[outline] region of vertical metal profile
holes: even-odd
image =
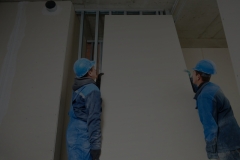
[[[91,60],[93,58],[94,50],[94,41],[92,41],[91,44]]]
[[[98,46],[98,33],[99,19],[99,11],[96,11],[96,17],[95,30],[95,34],[94,49],[94,57],[93,55],[94,59],[92,59],[96,62],[97,62],[97,58]]]
[[[81,25],[80,23],[80,29],[79,42],[78,57],[79,60],[82,56],[82,48],[83,44],[82,46],[83,40],[83,36],[84,22],[84,11],[81,11],[81,23],[80,21]]]
[[[99,63],[99,73],[103,72],[102,71],[102,55],[103,51],[102,53],[103,49],[103,42],[100,42],[99,48],[100,46],[99,52],[100,50],[100,55],[99,60],[100,58]]]

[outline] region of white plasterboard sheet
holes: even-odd
[[[240,20],[239,22],[240,16],[240,11],[239,9],[240,5],[240,1],[234,0],[224,1],[226,0],[217,0],[218,5],[223,25],[224,30],[226,37],[231,58],[234,71],[234,73],[238,87],[238,91],[240,92],[240,47],[239,43],[240,39],[240,29],[239,31],[240,25]]]
[[[103,139],[101,159],[129,160],[164,159],[173,159],[184,160],[188,159],[201,160],[206,158],[203,132],[198,116],[193,97],[192,89],[187,76],[183,71],[186,67],[181,49],[179,43],[172,16],[145,16],[105,16],[105,22],[103,56],[102,68],[104,73],[102,80],[101,89],[103,101]]]

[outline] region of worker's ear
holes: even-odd
[[[91,77],[92,77],[93,72],[93,68],[91,68],[88,72],[88,76]]]
[[[197,79],[198,81],[202,79],[201,75],[199,74],[195,75],[197,76]]]

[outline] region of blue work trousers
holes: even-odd
[[[77,119],[71,119],[69,124],[68,126],[66,138],[67,140],[67,146],[68,160],[92,160],[90,153],[90,145],[88,132],[87,127],[87,123]]]

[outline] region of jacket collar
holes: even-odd
[[[210,83],[211,82],[202,82],[204,83],[200,84],[194,97],[194,99],[198,99],[197,98],[201,92],[204,87]]]
[[[72,87],[73,91],[75,91],[82,87],[83,86],[87,84],[93,83],[94,85],[95,83],[96,82],[92,79],[90,78],[85,77],[81,78],[76,78],[74,79],[74,83]]]

